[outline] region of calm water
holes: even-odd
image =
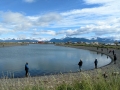
[[[82,69],[85,70],[93,69],[94,67],[94,61],[96,57],[98,60],[98,67],[104,66],[105,65],[111,62],[111,59],[105,55],[97,54],[96,52],[85,50],[73,48],[67,47],[56,46],[49,44],[31,44],[26,46],[22,46],[6,47],[0,48],[0,77],[4,76],[8,76],[10,77],[12,73],[14,73],[14,77],[24,77],[25,75],[24,66],[27,61],[29,63],[30,75],[33,76],[43,75],[54,74],[62,72],[70,72],[70,71],[74,72],[78,71],[78,63],[81,58],[83,60],[83,64]]]

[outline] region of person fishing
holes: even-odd
[[[114,54],[114,64],[116,64],[116,60],[117,60],[116,54]]]
[[[28,62],[26,62],[25,67],[25,73],[26,71],[25,76],[28,77],[28,73],[29,69],[28,66]]]
[[[97,57],[94,62],[95,66],[96,70],[97,68],[97,63],[98,65]]]
[[[80,59],[79,63],[78,63],[80,71],[81,71],[81,68],[83,63],[81,59]]]

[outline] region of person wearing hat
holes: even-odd
[[[97,68],[97,63],[98,65],[97,57],[94,62],[95,66],[96,70]]]

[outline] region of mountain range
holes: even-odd
[[[113,43],[117,40],[110,39],[108,38],[98,38],[100,37],[90,39],[82,38],[75,38],[65,37],[67,38],[60,39],[56,39],[54,38],[49,41],[52,42],[69,42],[67,41],[74,42],[95,42],[108,43]]]
[[[47,42],[70,42],[68,41],[73,42],[95,42],[108,43],[114,43],[116,40],[108,38],[98,38],[100,37],[90,39],[82,38],[77,38],[73,37],[75,38],[67,37],[66,38],[58,39],[54,38],[48,41],[44,41]],[[15,40],[17,39],[8,39],[4,40],[0,39],[0,42],[38,42],[38,40],[34,40],[36,39],[33,40],[29,39]],[[120,42],[120,41],[119,40],[119,42]]]

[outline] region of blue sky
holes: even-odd
[[[103,37],[115,39],[120,40],[120,4],[119,6],[120,0],[0,0],[0,39],[28,39],[46,40],[49,40],[53,38],[58,38],[60,39],[65,37],[94,38],[99,37]]]

